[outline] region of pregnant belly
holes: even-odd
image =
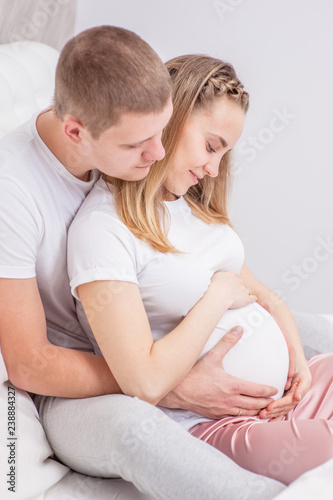
[[[278,392],[273,398],[278,399],[282,397],[287,377],[289,362],[288,348],[280,328],[270,314],[258,304],[254,303],[242,308],[228,310],[222,318],[203,349],[201,356],[210,350],[232,327],[239,325],[243,327],[244,331],[243,335],[236,345],[231,348],[224,358],[223,365],[226,372],[245,380],[277,387]]]

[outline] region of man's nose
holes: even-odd
[[[162,144],[161,139],[151,139],[146,145],[144,152],[143,150],[143,155],[146,160],[151,161],[156,161],[161,160],[164,158],[165,154],[165,150]]]

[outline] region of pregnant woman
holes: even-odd
[[[244,264],[244,250],[241,240],[232,228],[226,211],[230,185],[231,151],[241,135],[248,104],[248,96],[231,65],[207,56],[193,55],[175,58],[166,64],[172,78],[174,114],[164,133],[165,158],[151,166],[145,179],[135,182],[122,181],[105,176],[99,180],[82,206],[71,228],[69,238],[69,271],[73,295],[78,299],[78,313],[97,354],[103,355],[123,392],[156,404],[185,377],[200,356],[209,350],[232,326],[239,325],[243,328],[243,336],[224,358],[224,370],[244,379],[272,385],[277,388],[276,400],[254,417],[239,407],[231,415],[219,420],[211,420],[189,411],[164,409],[166,413],[196,436],[222,451],[243,467],[288,484],[304,472],[333,457],[333,354],[320,355],[306,362],[293,318],[287,306],[253,276]],[[257,299],[268,303],[283,332],[270,314],[256,303]]]

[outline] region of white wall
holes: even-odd
[[[77,0],[0,0],[0,45],[23,40],[28,41],[38,41],[44,43],[53,47],[60,51],[65,43],[73,34],[76,15],[76,8]]]
[[[244,134],[237,149],[231,216],[245,244],[247,265],[259,279],[282,295],[291,308],[307,312],[333,312],[333,173],[331,155],[333,140],[332,118],[333,104],[333,32],[332,28],[333,4],[330,0],[219,0],[93,0],[79,0],[76,32],[92,26],[103,24],[113,24],[133,30],[151,44],[164,60],[183,53],[203,52],[224,59],[233,64],[251,95],[251,105]]]

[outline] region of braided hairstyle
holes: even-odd
[[[237,101],[245,112],[248,110],[249,102],[249,95],[244,89],[243,85],[238,78],[232,65],[217,59],[204,55],[184,55],[172,59],[165,64],[170,74],[173,86],[173,98],[177,111],[181,111],[181,100],[185,108],[189,111],[188,116],[196,106],[205,106],[209,103],[213,103],[214,98],[224,95]]]

